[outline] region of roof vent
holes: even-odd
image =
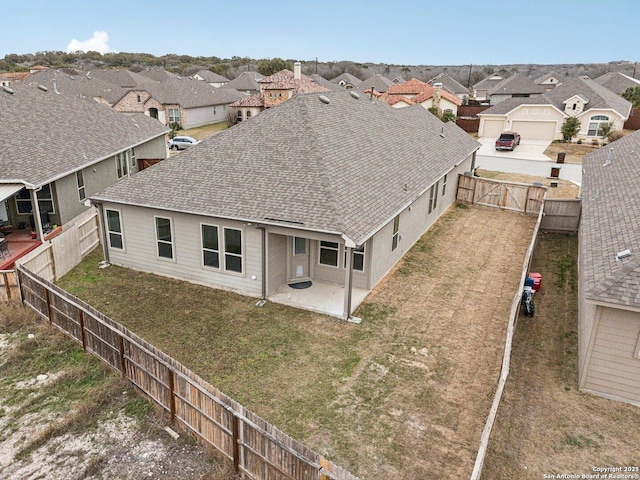
[[[327,96],[323,95],[319,95],[319,97],[318,97],[321,102],[325,104],[330,104],[330,100]]]
[[[2,87],[3,91],[10,94],[14,94],[14,90],[12,88],[3,85]]]
[[[442,88],[443,86],[444,85],[440,82],[437,82],[433,84],[433,87],[436,88]]]
[[[42,90],[40,91],[47,92],[48,90],[49,89],[45,86],[40,84],[39,86],[38,84],[38,89]]]
[[[628,249],[626,249],[616,254],[616,261],[619,261],[625,258],[627,258],[631,256],[631,251]]]
[[[360,99],[360,95],[356,92],[352,90],[350,90],[349,93],[354,99]]]

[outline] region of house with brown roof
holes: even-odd
[[[125,116],[106,106],[81,98],[75,93],[50,89],[44,86],[25,83],[0,90],[0,146],[0,220],[14,228],[30,226],[41,240],[48,224],[66,224],[87,209],[85,202],[90,195],[137,173],[147,161],[157,161],[167,158],[166,135],[169,129],[155,120],[143,115]]]
[[[458,96],[443,89],[442,84],[436,83],[434,87],[413,77],[412,79],[401,84],[390,86],[385,93],[376,95],[378,99],[396,108],[406,107],[412,105],[420,105],[426,109],[434,107],[438,108],[441,113],[449,112],[457,116],[457,108],[461,105],[462,101]]]
[[[243,121],[255,116],[264,110],[280,104],[301,93],[318,93],[330,91],[329,89],[318,84],[311,78],[301,73],[301,66],[300,62],[295,62],[293,72],[287,69],[282,70],[259,80],[260,88],[260,93],[249,96],[229,105],[235,112],[236,123]]]
[[[455,200],[457,176],[472,170],[478,143],[452,122],[443,123],[417,104],[400,110],[353,92],[326,92],[295,95],[289,100],[227,130],[159,164],[92,196],[92,201],[110,222],[104,224],[105,259],[113,264],[237,292],[266,301],[283,303],[348,319],[357,306],[420,237]]]
[[[581,191],[582,209],[579,237],[578,283],[579,293],[578,352],[579,388],[590,393],[640,406],[640,201],[640,169],[640,132],[634,132],[582,158],[583,180]]]
[[[204,82],[188,78],[174,78],[159,82],[148,82],[140,84],[127,90],[125,94],[113,104],[113,108],[120,112],[128,114],[137,113],[144,113],[166,125],[177,123],[184,129],[191,128],[203,125],[226,121],[228,116],[228,106],[246,96],[232,88],[216,89]]]
[[[602,141],[603,125],[611,124],[614,130],[622,130],[625,120],[629,117],[631,110],[631,103],[592,80],[581,78],[574,78],[543,94],[529,97],[511,98],[501,102],[478,114],[480,118],[479,137],[497,138],[504,130],[513,130],[519,132],[523,140],[544,140],[549,142],[562,138],[562,126],[568,117],[576,117],[580,122],[580,129],[577,138],[590,141]]]

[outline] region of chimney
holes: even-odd
[[[300,80],[301,78],[301,63],[299,62],[295,62],[294,65],[294,80]]]
[[[433,106],[438,108],[439,110],[440,108],[441,93],[442,87],[442,83],[436,82],[438,83],[434,83],[433,104]]]

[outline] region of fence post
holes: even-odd
[[[87,352],[86,351],[86,341],[84,323],[84,315],[82,310],[78,308],[79,316],[79,321],[81,338],[83,351]]]
[[[118,337],[119,348],[120,362],[121,374],[122,378],[125,378],[125,365],[124,344],[124,340],[121,334]]]
[[[232,431],[233,453],[233,460],[235,469],[238,473],[240,470],[240,461],[239,454],[240,456],[239,439],[239,419],[235,412],[232,412]]]
[[[45,287],[45,297],[47,312],[48,318],[50,322],[51,325],[52,323],[52,317],[50,300],[49,289]]]
[[[15,277],[21,302],[24,302],[24,294],[22,282],[20,275],[20,271],[17,267],[15,270]]]
[[[319,462],[320,465],[323,471],[324,470],[330,472],[331,470],[330,464],[328,460],[324,457],[320,457]],[[330,480],[328,476],[321,473],[320,476],[320,480]]]
[[[175,389],[174,382],[174,376],[172,368],[168,366],[167,368],[168,374],[168,379],[169,399],[170,421],[173,425],[175,419],[176,411],[175,399],[174,390]]]

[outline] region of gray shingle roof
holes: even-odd
[[[429,80],[427,83],[432,86],[436,83],[442,83],[443,88],[453,94],[458,95],[469,95],[469,90],[464,86],[456,80],[449,75],[444,72]]]
[[[244,91],[251,90],[256,92],[260,92],[260,84],[257,82],[264,77],[257,72],[242,72],[239,76],[219,88],[233,88],[239,91]]]
[[[493,74],[473,85],[474,88],[480,90],[488,90],[492,88],[503,80],[503,78],[496,74]]]
[[[201,70],[196,73],[206,81],[204,82],[211,83],[225,83],[230,80],[216,73],[209,70]]]
[[[545,81],[551,78],[552,77],[557,77],[557,75],[555,72],[551,71],[533,80],[535,84],[540,84]]]
[[[233,102],[241,98],[240,93],[232,89],[230,91],[236,93],[224,93],[214,94],[215,88],[211,86],[207,83],[190,78],[175,78],[166,80],[162,82],[150,82],[142,84],[132,90],[143,90],[147,92],[155,99],[163,105],[177,104],[185,108],[191,108],[224,104]]]
[[[312,230],[345,234],[358,244],[362,243],[452,168],[479,147],[478,143],[453,123],[443,123],[420,106],[395,109],[365,96],[355,100],[348,92],[325,92],[330,104],[322,103],[320,94],[301,94],[258,115],[249,122],[243,122],[194,147],[95,195],[93,199],[262,223],[280,224]]]
[[[177,75],[159,67],[149,67],[142,70],[137,74],[146,78],[148,82],[148,79],[161,82],[173,78],[178,78]]]
[[[126,70],[106,69],[95,69],[88,72],[91,76],[116,86],[127,88],[131,88],[143,83],[148,82],[149,78],[143,76],[137,73]]]
[[[134,146],[165,134],[169,129],[156,120],[143,115],[126,116],[105,105],[64,92],[57,94],[52,90],[45,92],[34,86],[26,84],[15,86],[13,95],[0,91],[0,180],[20,182],[40,186]]]
[[[363,83],[356,87],[359,91],[363,92],[373,87],[376,92],[383,93],[387,91],[390,86],[395,85],[392,81],[380,74],[376,74],[361,82]]]
[[[538,85],[528,78],[520,75],[514,75],[501,81],[487,91],[488,95],[502,95],[525,94],[542,94],[545,90],[544,86]]]
[[[43,85],[54,91],[54,78],[55,80],[55,87],[60,92],[75,93],[91,99],[96,97],[100,97],[107,101],[109,104],[113,104],[123,96],[129,89],[117,86],[94,77],[88,72],[82,75],[72,76],[57,70],[47,70],[32,75],[24,82],[33,85]]]
[[[309,76],[312,78],[314,82],[321,86],[333,91],[339,91],[344,89],[340,86],[333,82],[326,79],[318,74],[313,74]]]
[[[584,287],[588,299],[623,305],[640,309],[640,130],[592,153],[583,157],[582,214],[580,231],[581,239],[581,264],[583,269]],[[627,249],[631,251],[632,256],[616,262],[616,254]]]
[[[355,76],[347,72],[345,72],[333,79],[331,81],[337,84],[341,81],[343,80],[347,83],[351,84],[355,87],[359,86],[362,82],[362,80],[361,80]]]
[[[588,101],[584,111],[596,108],[613,109],[625,118],[629,116],[632,107],[631,103],[591,80],[583,78],[574,78],[557,86],[552,90],[541,95],[521,98],[511,98],[497,104],[484,111],[478,115],[489,115],[493,114],[504,115],[521,105],[543,105],[547,104],[555,106],[559,110],[564,112],[565,108],[564,102],[576,94]]]
[[[597,83],[605,87],[615,93],[621,96],[628,88],[640,87],[640,80],[635,79],[619,72],[609,72],[593,80]]]

